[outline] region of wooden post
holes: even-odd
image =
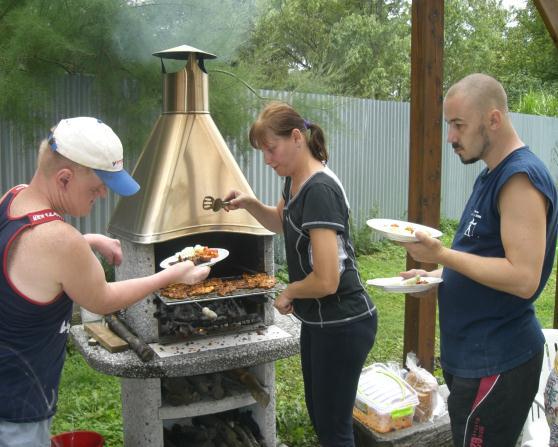
[[[444,0],[412,0],[411,83],[410,146],[408,220],[438,228],[440,220],[442,117],[443,44],[444,40],[443,30]],[[428,296],[417,298],[407,295],[405,303],[404,358],[409,351],[415,352],[424,368],[432,371],[434,364],[435,330],[436,326],[436,296],[434,292]],[[432,271],[436,266],[418,263],[407,257],[407,268],[422,268]]]
[[[555,0],[534,0],[534,3],[541,16],[550,35],[556,46],[558,47],[558,2]],[[554,314],[553,327],[558,329],[558,271],[557,273],[557,279],[555,291],[555,299]]]

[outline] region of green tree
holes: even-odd
[[[62,74],[94,73],[101,85],[110,86],[114,77],[129,70],[116,54],[112,39],[112,30],[118,26],[119,14],[122,4],[109,0],[92,0],[88,1],[76,0],[55,1],[37,0],[2,0],[0,6],[0,113],[14,121],[24,122],[32,118],[38,119],[29,111],[41,107],[51,91],[53,79]]]
[[[255,80],[260,87],[268,88],[331,93],[381,99],[400,99],[408,97],[409,83],[409,5],[407,1],[351,0],[283,0],[266,3],[261,17],[255,24],[249,40],[239,53],[239,61],[254,67]]]
[[[306,0],[274,0],[260,3],[261,15],[256,16],[251,34],[239,53],[239,61],[252,69],[252,81],[261,88],[336,94],[379,99],[410,100],[410,1]],[[444,89],[462,77],[473,72],[483,72],[494,76],[502,81],[509,95],[512,108],[517,105],[522,93],[529,89],[542,90],[547,97],[553,90],[558,68],[557,52],[532,2],[524,9],[509,10],[503,7],[501,0],[446,0],[444,22]]]
[[[218,62],[208,62],[208,68],[218,68],[233,72],[239,71],[230,65],[230,56],[240,41],[244,39],[253,0],[232,0],[227,2],[186,0],[179,2],[168,0],[134,2],[130,0],[0,0],[0,117],[17,125],[29,134],[33,128],[53,125],[51,121],[62,117],[56,113],[46,116],[61,99],[57,98],[56,81],[65,76],[87,75],[92,77],[94,110],[100,109],[100,116],[112,125],[125,142],[125,147],[140,148],[152,126],[154,118],[160,110],[161,95],[160,64],[151,53],[183,44],[188,44],[219,55]],[[244,86],[220,74],[213,76],[210,72],[210,82],[219,96],[210,93],[211,108],[218,125],[226,136],[235,137],[244,129],[238,123],[247,119],[248,107]],[[167,64],[170,72],[183,66],[183,62]]]
[[[467,74],[473,72],[483,72],[493,75],[502,82],[508,94],[510,109],[515,112],[538,114],[554,114],[556,99],[555,93],[558,82],[558,51],[549,35],[541,18],[532,1],[524,8],[503,9],[498,0],[448,0],[446,4],[445,25],[445,43],[444,78],[446,87]]]
[[[506,46],[503,55],[500,69],[503,80],[506,85],[512,110],[518,111],[525,110],[526,104],[532,104],[539,102],[538,109],[545,108],[550,111],[543,103],[549,104],[551,97],[556,98],[556,90],[558,86],[558,50],[554,44],[539,13],[531,0],[525,9],[517,10],[514,17],[516,25],[508,29]]]
[[[510,12],[502,7],[500,0],[446,0],[445,4],[444,25],[444,90],[459,79],[471,73],[481,72],[498,77],[500,73],[498,69],[506,43],[506,26],[511,17]]]

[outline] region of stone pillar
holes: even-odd
[[[159,409],[161,406],[161,380],[157,378],[155,379],[137,379],[121,378],[122,409],[124,440],[124,447],[164,447],[163,432],[163,424],[159,417]]]
[[[115,279],[118,281],[151,275],[155,273],[155,268],[154,249],[153,245],[144,245],[138,244],[125,240],[121,240],[121,244],[123,253],[123,263],[115,268]],[[158,342],[158,322],[153,316],[157,308],[153,302],[155,294],[149,294],[145,299],[138,302],[128,308],[121,311],[122,320],[133,330],[131,331],[146,343]]]

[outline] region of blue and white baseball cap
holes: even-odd
[[[97,176],[112,190],[121,196],[130,196],[139,191],[140,186],[123,167],[123,149],[121,141],[111,128],[98,119],[90,117],[77,117],[61,120],[49,136],[48,141],[52,150],[57,152],[75,163],[93,169]]]

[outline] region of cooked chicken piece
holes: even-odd
[[[181,299],[192,298],[197,296],[206,295],[210,293],[215,293],[220,296],[225,296],[230,294],[239,289],[253,289],[257,288],[268,289],[273,288],[276,284],[276,278],[265,273],[249,274],[244,273],[241,278],[237,279],[224,280],[220,278],[214,278],[208,279],[197,284],[190,285],[179,283],[170,285],[160,290],[161,295],[171,299]]]

